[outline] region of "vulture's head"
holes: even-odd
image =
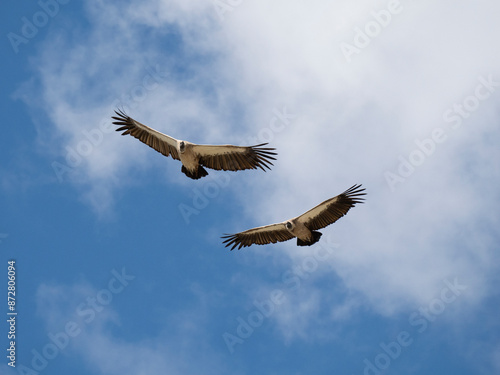
[[[185,149],[185,143],[184,141],[180,141],[179,146],[180,152],[183,153],[184,153]]]
[[[292,231],[293,230],[295,226],[294,223],[290,222],[292,221],[287,221],[285,224],[286,229],[290,231]]]

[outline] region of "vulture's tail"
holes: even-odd
[[[183,165],[181,169],[182,172],[188,177],[195,180],[199,179],[208,175],[208,172],[202,167],[204,166],[199,165],[197,170],[195,171],[190,171]]]
[[[304,241],[298,238],[297,239],[297,246],[310,246],[318,242],[322,235],[323,234],[317,231],[312,231],[312,236],[313,236],[311,241]]]

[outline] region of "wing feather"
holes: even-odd
[[[356,204],[364,202],[365,188],[361,189],[361,185],[354,185],[337,196],[326,200],[297,218],[300,221],[310,230],[317,230],[325,227],[335,222],[346,214]]]
[[[285,227],[284,223],[278,223],[251,229],[235,234],[222,236],[226,247],[232,246],[230,250],[234,250],[237,246],[239,251],[242,247],[247,247],[253,244],[262,245],[271,243],[282,242],[292,239],[295,236],[289,232]]]
[[[113,124],[120,126],[116,131],[123,131],[122,135],[126,135],[129,134],[159,152],[165,156],[171,156],[173,159],[180,160],[177,150],[177,140],[151,128],[133,119],[127,115],[122,110],[114,111],[118,117],[111,117],[115,120]]]
[[[255,169],[259,168],[263,170],[270,169],[270,165],[274,165],[270,160],[277,160],[272,156],[277,155],[274,148],[262,147],[268,143],[258,144],[260,145],[250,146],[218,145],[194,145],[193,150],[200,158],[199,163],[207,167],[216,170],[235,171],[249,169]]]

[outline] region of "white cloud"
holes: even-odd
[[[113,101],[141,84],[150,67],[159,64],[170,76],[134,108],[132,116],[167,133],[213,142],[237,142],[267,126],[272,109],[286,105],[290,112],[301,116],[272,140],[280,155],[271,174],[249,182],[249,188],[241,192],[241,199],[256,225],[295,216],[358,182],[367,186],[367,203],[354,209],[338,223],[324,230],[342,245],[329,265],[330,271],[338,274],[349,289],[365,294],[375,311],[389,315],[431,300],[445,277],[459,277],[475,291],[469,302],[478,302],[492,287],[487,277],[498,265],[493,261],[492,226],[482,225],[485,213],[499,201],[493,186],[498,186],[498,173],[493,161],[498,159],[498,144],[490,141],[499,117],[495,99],[484,100],[459,129],[452,131],[442,117],[445,111],[474,92],[478,77],[491,75],[500,82],[500,55],[493,47],[500,28],[496,18],[500,5],[492,1],[465,3],[421,1],[417,3],[402,1],[403,11],[348,64],[340,49],[340,43],[353,41],[356,26],[362,28],[372,17],[370,12],[382,10],[388,2],[292,2],[283,0],[243,2],[220,22],[209,1],[132,2],[124,11],[102,2],[98,12],[91,11],[93,30],[85,39],[53,41],[39,60],[44,107],[59,134],[67,139],[64,145],[76,147],[83,138],[81,129],[92,129],[111,112]],[[181,167],[170,160],[162,163],[140,144],[111,135],[76,169],[95,208],[111,200],[111,193],[132,169],[151,165],[174,172]],[[384,172],[397,170],[399,155],[406,157],[416,148],[414,140],[428,137],[437,126],[446,130],[448,138],[392,193],[384,178]],[[294,256],[298,249],[291,243],[277,247],[276,256]],[[162,38],[176,48],[178,55],[170,56],[168,48],[157,43]],[[311,286],[311,296],[321,300],[325,289]],[[297,314],[313,314],[314,308],[298,309]],[[487,222],[498,222],[498,213],[491,213]],[[468,165],[470,156],[475,161],[473,170]],[[184,177],[172,172],[177,183]],[[282,315],[283,323],[291,319],[290,315]],[[142,26],[148,26],[147,38]],[[112,30],[113,38],[104,37]]]
[[[465,183],[463,177],[468,171],[463,160],[464,145],[453,137],[466,137],[470,127],[474,127],[474,137],[483,138],[492,134],[492,123],[498,120],[498,114],[486,119],[480,113],[491,108],[493,99],[483,102],[462,128],[452,132],[441,116],[453,104],[474,93],[478,77],[492,75],[500,82],[499,55],[490,48],[497,25],[491,13],[492,2],[475,4],[473,9],[462,10],[428,2],[404,3],[405,10],[395,18],[390,26],[348,65],[335,44],[336,20],[342,17],[342,9],[330,9],[331,18],[323,16],[329,12],[309,4],[288,6],[282,2],[264,5],[254,2],[234,14],[225,27],[241,74],[239,84],[243,87],[264,90],[267,99],[275,97],[283,98],[294,113],[301,117],[287,133],[278,135],[279,161],[273,171],[275,178],[274,190],[255,182],[254,196],[245,199],[256,214],[256,225],[266,224],[268,219],[281,220],[298,214],[355,183],[364,183],[368,190],[367,204],[355,208],[346,218],[325,231],[333,233],[341,244],[338,256],[331,263],[332,270],[340,275],[348,287],[364,292],[378,312],[389,314],[429,301],[440,288],[443,278],[457,276],[469,283],[478,301],[489,288],[488,276],[498,264],[491,264],[493,248],[490,230],[475,228],[467,234],[475,239],[456,239],[461,227],[465,231],[469,223],[478,222],[491,205],[490,199],[499,199],[488,186],[489,199],[482,195],[484,180],[470,180]],[[416,147],[413,140],[427,138],[436,127],[446,128],[448,139],[392,194],[382,176],[385,171],[397,169],[399,155],[407,156]],[[491,169],[480,165],[495,160],[497,146],[481,143],[477,165],[486,177]],[[357,9],[356,25],[363,26],[360,14],[368,15],[372,7]],[[347,41],[355,26],[344,24],[341,40]],[[472,25],[471,13],[481,26],[464,28],[463,24]],[[291,244],[286,252],[291,256],[299,250]],[[476,146],[468,143],[467,149],[475,155]],[[495,180],[485,182],[495,187],[498,175],[494,171]],[[270,194],[264,197],[259,193],[263,189]],[[441,17],[449,12],[445,22]]]

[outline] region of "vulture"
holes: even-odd
[[[153,129],[131,118],[122,110],[115,111],[117,117],[111,116],[115,120],[112,124],[120,126],[116,131],[123,131],[122,135],[129,134],[167,157],[170,156],[174,159],[182,161],[182,166],[181,171],[188,177],[192,179],[199,179],[209,174],[204,167],[216,170],[234,171],[259,168],[264,171],[270,170],[271,160],[276,160],[272,155],[277,155],[274,148],[262,147],[268,144],[264,143],[253,146],[213,145],[201,145],[182,140],[178,140]]]
[[[226,247],[232,246],[230,250],[237,248],[247,247],[253,244],[262,245],[266,244],[287,241],[297,236],[297,246],[310,246],[318,242],[322,234],[316,230],[326,227],[335,222],[347,213],[355,204],[364,202],[365,189],[358,185],[354,185],[342,193],[321,203],[315,207],[301,215],[289,220],[279,223],[258,227],[234,234],[226,234],[221,237]]]

